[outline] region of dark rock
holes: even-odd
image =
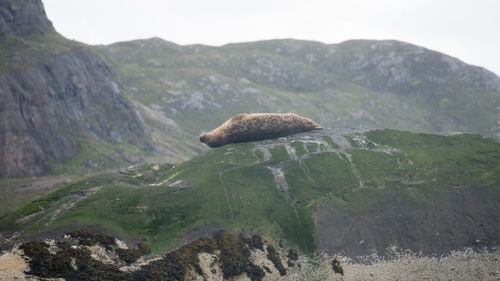
[[[78,230],[70,233],[68,233],[71,237],[77,239],[81,245],[88,246],[92,246],[98,244],[98,243],[105,247],[105,248],[109,250],[112,246],[116,245],[116,240],[112,237],[100,232],[94,232],[83,230]]]
[[[37,176],[50,172],[50,162],[62,162],[70,159],[82,151],[83,144],[92,141],[99,140],[109,143],[124,142],[147,149],[153,148],[144,139],[146,125],[131,103],[121,94],[119,81],[114,73],[100,55],[88,46],[70,41],[57,34],[46,16],[40,0],[0,0],[0,42],[5,58],[0,63],[0,152],[0,177]],[[36,40],[27,36],[37,33]]]
[[[30,270],[28,274],[46,278],[63,278],[67,280],[132,280],[130,273],[120,271],[116,266],[102,263],[92,258],[90,251],[83,249],[72,249],[68,243],[56,243],[62,249],[55,254],[51,254],[48,250],[48,245],[43,242],[27,242],[20,247],[29,259]],[[74,260],[74,265],[76,269],[72,267],[72,260]]]
[[[199,264],[198,254],[203,253],[214,253],[218,250],[216,261],[212,265],[219,264],[223,271],[224,280],[245,273],[253,281],[261,281],[266,273],[272,273],[267,266],[260,267],[252,263],[250,259],[251,255],[249,245],[254,240],[262,242],[262,238],[255,236],[250,239],[242,233],[236,238],[227,231],[219,231],[211,238],[202,238],[183,246],[160,259],[143,266],[139,269],[131,272],[123,272],[119,270],[119,261],[112,264],[105,264],[92,258],[90,251],[85,248],[73,248],[69,242],[56,242],[57,247],[56,254],[49,252],[49,244],[42,242],[27,242],[20,247],[29,259],[30,270],[28,274],[44,278],[63,278],[67,280],[183,280],[192,268],[199,276],[205,276]],[[89,246],[99,244],[112,251],[114,249],[121,259],[129,264],[133,262],[142,255],[150,252],[150,248],[144,243],[139,243],[136,249],[125,250],[116,248],[115,239],[103,233],[79,230],[71,232],[71,243]],[[282,276],[286,274],[286,269],[282,266],[278,254],[271,245],[267,245],[268,254]],[[212,268],[211,273],[216,274],[216,270]]]
[[[9,33],[17,35],[26,35],[36,33],[54,32],[55,31],[51,22],[47,18],[41,0],[16,0],[16,1],[0,0],[0,30],[5,33]]]
[[[220,257],[221,265],[223,273],[224,278],[227,278],[241,274],[245,272],[244,263],[244,257],[241,252],[239,247],[238,242],[229,232],[225,231],[221,231],[215,234],[215,238],[217,242],[217,247],[221,252]]]
[[[265,273],[263,269],[258,266],[257,266],[252,263],[249,263],[247,267],[246,272],[249,278],[253,281],[261,281],[265,275]]]
[[[36,62],[25,69],[12,71],[0,75],[0,97],[2,101],[0,108],[0,177],[29,176],[41,175],[50,171],[49,161],[67,161],[81,151],[80,140],[94,138],[110,143],[125,141],[132,144],[143,143],[144,127],[131,103],[121,95],[116,77],[106,63],[87,47],[79,46],[73,48],[70,52],[57,56],[49,55],[50,59],[46,62]]]
[[[341,267],[340,263],[337,259],[333,259],[331,263],[332,264],[332,268],[334,272],[339,274],[344,275],[344,272],[342,267]]]
[[[188,265],[186,261],[176,253],[171,253],[161,260],[155,261],[147,265],[141,267],[141,269],[132,273],[134,280],[141,281],[157,280],[174,281],[183,280],[186,274],[188,269]]]
[[[253,235],[251,239],[252,244],[253,248],[260,249],[260,250],[264,250],[263,245],[264,245],[261,237],[257,235]]]
[[[286,271],[287,272],[282,263],[278,253],[275,248],[271,245],[268,245],[267,248],[267,257],[274,265],[279,272],[281,276],[282,276],[286,275]]]
[[[142,256],[150,253],[151,251],[150,247],[145,243],[143,242],[139,242],[137,248],[129,249],[116,249],[116,253],[120,258],[122,260],[128,264],[129,265],[134,262],[136,261]]]
[[[293,249],[289,249],[288,254],[288,258],[293,261],[299,260],[298,259],[298,254],[297,250]]]

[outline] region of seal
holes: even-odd
[[[241,113],[234,116],[215,129],[209,132],[203,134],[199,137],[200,141],[213,148],[227,144],[262,140],[281,137],[305,131],[323,129],[320,125],[308,118],[302,117],[293,113],[282,114],[270,113],[257,113],[251,114]]]

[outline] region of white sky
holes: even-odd
[[[500,75],[500,0],[282,0],[42,0],[48,15],[57,30],[68,38],[91,44],[104,44],[158,36],[168,41],[184,45],[198,43],[217,46],[229,43],[281,38],[290,38],[312,40],[327,43],[336,43],[351,39],[394,39],[408,42],[446,53],[471,64],[480,65]]]

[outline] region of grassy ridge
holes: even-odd
[[[473,135],[442,136],[385,130],[352,135],[350,139],[359,145],[348,147],[335,144],[329,136],[318,133],[314,142],[307,138],[295,137],[288,141],[264,146],[258,143],[233,144],[215,149],[177,166],[142,166],[119,173],[101,175],[68,186],[32,202],[19,209],[0,221],[3,227],[23,229],[29,233],[37,233],[61,227],[95,225],[116,233],[127,239],[140,237],[148,240],[154,252],[161,252],[169,247],[191,229],[215,223],[234,230],[244,229],[260,233],[273,240],[283,239],[309,253],[314,252],[318,246],[315,222],[315,211],[319,204],[331,204],[354,213],[365,213],[388,203],[389,194],[395,194],[407,204],[420,204],[430,200],[446,200],[446,190],[449,185],[482,186],[491,191],[494,200],[500,200],[500,144],[494,140]],[[289,189],[285,192],[273,176],[270,167],[280,168]],[[291,157],[285,146],[296,148],[298,158]],[[32,216],[12,226],[15,221],[28,215]],[[266,148],[271,154],[268,161],[264,154]]]

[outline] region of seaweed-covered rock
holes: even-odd
[[[263,246],[264,244],[261,237],[257,235],[253,235],[251,239],[252,246],[249,248],[254,248],[262,250],[264,250]]]
[[[28,242],[21,245],[20,249],[24,251],[25,255],[30,258],[30,270],[28,274],[46,278],[65,278],[73,269],[71,266],[71,250],[68,249],[60,251],[54,255],[49,252],[49,245],[44,242]]]
[[[249,278],[253,281],[261,281],[265,275],[265,274],[264,270],[260,267],[252,263],[249,263],[246,268],[246,272]]]
[[[293,249],[289,249],[288,254],[288,256],[287,254],[289,260],[294,261],[298,260],[299,257],[298,254],[297,250]]]
[[[281,276],[287,275],[286,274],[287,272],[281,261],[281,260],[277,251],[272,245],[268,245],[267,248],[267,257],[274,265],[279,272]]]
[[[336,260],[338,259],[333,259],[331,263],[333,271],[336,273],[343,275],[344,275],[344,273],[343,269],[340,264],[340,261]]]
[[[86,246],[91,246],[95,245],[99,243],[107,249],[111,249],[111,247],[116,245],[116,240],[112,237],[100,232],[92,232],[84,230],[79,230],[69,233],[69,235],[74,238],[78,239],[80,244]]]
[[[279,255],[272,245],[267,244],[260,236],[254,235],[250,238],[242,232],[236,237],[224,230],[218,232],[211,238],[201,238],[178,249],[169,253],[164,257],[142,266],[137,270],[126,272],[119,269],[123,261],[130,265],[143,255],[150,253],[150,247],[144,243],[138,243],[137,248],[127,249],[118,249],[114,238],[102,233],[79,230],[70,233],[70,238],[55,243],[37,242],[26,242],[20,248],[29,259],[30,270],[28,274],[44,278],[62,278],[69,280],[184,280],[193,274],[206,278],[206,276],[218,272],[213,267],[217,262],[221,269],[223,278],[228,279],[244,274],[252,281],[261,281],[267,273],[271,273],[269,268],[252,263],[252,251],[257,249],[264,250],[264,246],[267,245],[267,256],[283,276],[287,273],[281,262]],[[93,257],[93,246],[98,244],[107,248],[106,252],[113,257],[111,261],[105,263]],[[202,252],[215,255],[209,272],[204,272],[199,256]],[[114,256],[113,251],[119,258]]]
[[[139,244],[138,242],[138,247],[134,249],[116,249],[116,253],[120,258],[122,260],[128,264],[129,265],[134,262],[136,261],[142,256],[150,253],[151,251],[150,247],[145,243],[144,242],[140,242]]]
[[[132,273],[134,280],[141,281],[159,280],[170,281],[175,281],[184,280],[185,277],[188,271],[188,264],[186,260],[175,252],[168,255],[164,258],[141,267],[141,269]]]
[[[135,280],[183,280],[186,276],[190,269],[194,269],[199,276],[205,276],[199,264],[199,259],[198,255],[201,253],[214,253],[218,250],[218,262],[222,270],[224,279],[226,279],[246,273],[252,281],[261,281],[265,274],[264,270],[250,261],[250,248],[261,247],[262,239],[257,236],[250,238],[243,234],[240,234],[237,239],[227,231],[220,231],[215,234],[214,238],[202,238],[189,244],[183,246],[177,250],[168,254],[162,259],[141,267],[141,269],[132,273]]]
[[[245,272],[244,265],[244,258],[240,250],[239,243],[229,232],[225,231],[221,231],[215,234],[215,238],[217,242],[217,247],[221,252],[220,256],[221,266],[223,272],[224,278],[230,278],[228,277],[239,275]]]
[[[103,263],[92,258],[89,250],[82,248],[71,248],[68,243],[61,242],[57,243],[59,250],[54,254],[49,251],[49,245],[44,242],[28,242],[21,245],[20,249],[24,250],[24,254],[31,260],[29,262],[30,270],[28,274],[46,278],[63,278],[70,281],[73,280],[132,280],[132,276],[128,273],[120,271],[117,266]]]

